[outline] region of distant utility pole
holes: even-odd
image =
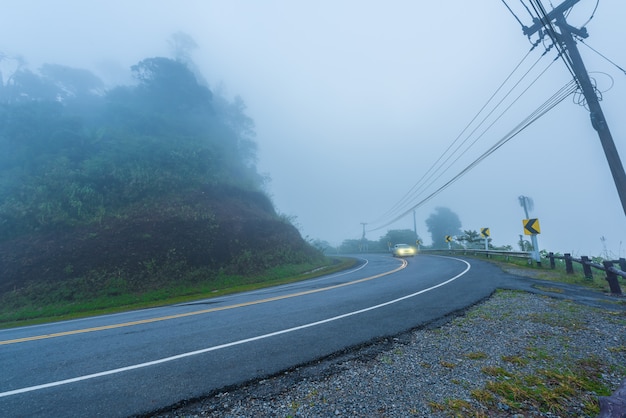
[[[365,234],[365,228],[367,224],[368,223],[361,222],[361,224],[363,228],[362,237],[362,241],[361,250],[363,251],[367,251],[368,249],[368,247]]]
[[[534,205],[533,201],[530,197],[524,196],[519,196],[518,199],[520,204],[523,208],[525,213],[526,219],[530,218],[529,214],[529,210],[533,210],[532,209]],[[540,257],[538,243],[536,235],[532,235],[531,238],[533,249],[532,254],[533,252],[533,259],[541,266],[541,259]],[[521,234],[520,237],[521,240]]]
[[[589,36],[585,27],[578,29],[568,24],[565,17],[566,12],[581,0],[567,0],[540,19],[534,19],[534,24],[529,27],[523,26],[523,33],[529,37],[539,30],[545,30],[558,42],[567,54],[573,71],[589,107],[591,121],[593,128],[597,131],[615,183],[624,213],[626,214],[626,174],[602,110],[593,85],[584,64],[573,35],[585,38]],[[552,22],[560,29],[560,34],[553,29]]]

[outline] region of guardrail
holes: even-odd
[[[600,270],[606,273],[606,279],[609,285],[611,295],[622,296],[622,291],[617,277],[626,278],[626,258],[621,258],[618,260],[605,260],[600,264],[593,261],[588,256],[581,256],[580,260],[573,257],[568,252],[562,256],[555,255],[551,252],[543,258],[550,259],[550,269],[556,269],[555,259],[565,260],[566,274],[574,274],[573,262],[576,262],[582,265],[585,278],[593,280],[593,273],[592,269]],[[451,254],[474,255],[482,254],[488,258],[492,255],[504,256],[507,261],[510,257],[517,258],[523,258],[528,260],[529,264],[533,261],[533,252],[520,252],[489,250],[473,249],[451,249],[447,250],[443,249],[435,250],[427,249],[423,249],[419,252],[441,252]],[[619,268],[613,267],[617,264]],[[538,265],[542,264],[538,261]]]
[[[582,265],[585,278],[589,279],[593,279],[593,273],[592,268],[603,271],[607,274],[605,278],[609,284],[611,294],[616,295],[623,295],[619,284],[618,277],[619,276],[626,278],[626,258],[621,258],[617,260],[604,260],[601,264],[594,262],[586,256],[581,256],[580,260],[573,257],[568,252],[562,256],[558,256],[550,252],[547,257],[550,261],[550,266],[553,270],[555,267],[555,259],[561,259],[565,261],[566,273],[569,274],[574,274],[573,262],[575,262]],[[614,267],[615,264],[620,265],[619,269]]]
[[[464,255],[477,255],[481,254],[486,256],[487,259],[492,255],[497,255],[504,256],[508,261],[509,257],[518,258],[522,258],[526,259],[530,262],[532,262],[532,252],[521,252],[505,251],[495,250],[473,249],[453,249],[445,250],[441,249],[437,250],[431,249],[420,249],[420,252],[439,252],[456,253]]]

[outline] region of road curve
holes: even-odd
[[[361,263],[352,270],[292,284],[190,303],[72,321],[0,331],[0,416],[127,416],[147,413],[186,399],[196,398],[226,387],[267,376],[379,337],[397,334],[471,305],[488,296],[501,282],[491,274],[487,274],[462,259],[422,255],[406,260],[393,258],[387,255],[360,256]]]

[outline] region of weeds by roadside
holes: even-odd
[[[130,310],[183,302],[277,285],[306,279],[348,268],[354,264],[354,259],[338,258],[328,258],[317,264],[305,264],[289,265],[270,269],[259,275],[245,276],[198,270],[176,281],[163,281],[152,287],[137,289],[127,282],[123,275],[98,277],[97,272],[93,275],[53,284],[40,282],[16,291],[6,293],[0,296],[0,328],[5,328]]]

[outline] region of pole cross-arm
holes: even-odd
[[[535,18],[533,20],[534,22],[532,26],[528,27],[524,26],[523,29],[523,33],[529,37],[539,30],[558,16],[563,16],[564,12],[571,8],[581,0],[567,0],[547,14],[547,21],[542,21],[541,19]]]

